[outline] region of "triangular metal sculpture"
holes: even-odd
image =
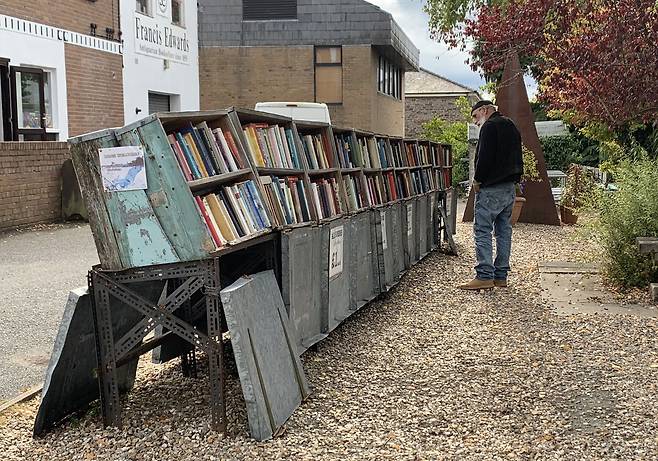
[[[523,144],[533,152],[537,161],[537,168],[541,178],[541,182],[529,182],[525,184],[524,193],[526,200],[519,218],[519,222],[554,225],[560,225],[560,223],[547,174],[546,164],[537,133],[531,108],[523,79],[523,74],[517,53],[510,53],[507,58],[502,78],[498,86],[496,101],[500,113],[512,119],[521,133]],[[473,191],[471,190],[463,218],[464,222],[473,221]]]

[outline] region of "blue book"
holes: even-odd
[[[187,160],[187,162],[195,178],[198,179],[202,178],[202,176],[194,158],[185,140],[180,132],[176,132],[175,136]]]
[[[299,159],[296,144],[293,137],[292,130],[286,127],[285,132],[293,163],[296,169],[301,169],[301,165]]]
[[[285,193],[282,188],[279,178],[272,176],[273,188],[283,209],[285,215],[286,223],[291,225],[292,221],[290,210],[288,206],[288,202]]]
[[[240,190],[246,204],[249,212],[254,222],[257,226],[259,230],[265,227],[264,222],[258,211],[256,204],[247,185],[248,182],[244,182],[239,185]]]
[[[241,207],[244,213],[248,214],[255,227],[256,231],[263,229],[261,223],[257,216],[253,204],[249,198],[244,183],[234,184],[234,186],[242,199],[242,204],[239,200],[238,203]]]
[[[208,172],[209,176],[213,176],[217,174],[205,145],[203,144],[199,135],[198,130],[191,126],[184,132],[189,132],[201,157],[207,172]]]
[[[251,180],[246,182],[247,188],[250,194],[250,196],[256,207],[263,223],[263,227],[270,227],[271,224],[268,216],[259,197],[260,197],[257,191],[255,184]]]

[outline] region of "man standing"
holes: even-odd
[[[507,286],[512,233],[511,216],[516,194],[516,185],[519,181],[523,172],[522,145],[521,136],[513,121],[501,115],[491,101],[484,100],[476,103],[472,108],[471,114],[480,129],[479,139],[476,150],[476,167],[473,185],[475,192],[474,223],[474,234],[477,263],[475,267],[476,275],[475,279],[458,287],[462,290],[476,290]],[[496,238],[496,257],[493,261],[492,231]]]

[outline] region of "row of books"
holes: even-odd
[[[434,166],[452,166],[452,153],[450,148],[442,146],[436,146],[432,145],[432,158]]]
[[[356,211],[364,207],[363,197],[364,197],[362,184],[358,176],[349,174],[343,174],[343,182],[347,199],[347,206],[350,211]]]
[[[366,137],[358,137],[359,146],[361,150],[362,158],[362,163],[359,165],[365,168],[388,168],[389,163],[387,159],[385,144],[385,141],[376,139],[372,137],[364,138]]]
[[[309,168],[314,169],[325,169],[334,167],[333,155],[330,147],[324,134],[309,134],[301,136],[301,140]]]
[[[293,177],[261,176],[260,178],[264,188],[265,195],[265,199],[271,212],[272,218],[276,226],[282,226],[312,221],[310,211],[308,198],[302,178]]]
[[[340,165],[341,168],[354,168],[362,165],[358,161],[357,150],[352,133],[345,133],[337,134],[334,136]]]
[[[419,147],[417,143],[413,142],[414,143],[405,143],[405,152],[406,156],[405,160],[407,166],[420,166],[422,165],[419,151],[418,147]]]
[[[251,235],[271,226],[271,224],[258,194],[256,185],[251,179],[229,186],[224,186],[218,192],[195,197],[198,210],[203,218],[215,244],[218,248],[246,236]]]
[[[432,165],[432,157],[430,148],[430,144],[419,144],[418,149],[419,159],[420,165]]]
[[[452,168],[444,168],[440,169],[433,170],[435,171],[435,180],[434,185],[440,190],[444,190],[451,187],[452,181]]]
[[[205,121],[195,126],[190,123],[188,127],[171,133],[167,136],[180,168],[186,180],[190,181],[246,168],[230,131],[219,128],[211,129]]]
[[[285,128],[275,124],[271,125],[264,123],[252,123],[244,126],[243,130],[246,141],[246,149],[255,166],[273,168],[302,169],[302,163],[294,139],[292,128]]]
[[[316,211],[317,217],[320,219],[325,219],[343,212],[338,195],[338,188],[334,177],[329,178],[322,178],[313,180],[310,185],[312,198]]]

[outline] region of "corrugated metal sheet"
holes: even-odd
[[[297,19],[297,0],[243,0],[243,20],[261,20],[284,19]]]

